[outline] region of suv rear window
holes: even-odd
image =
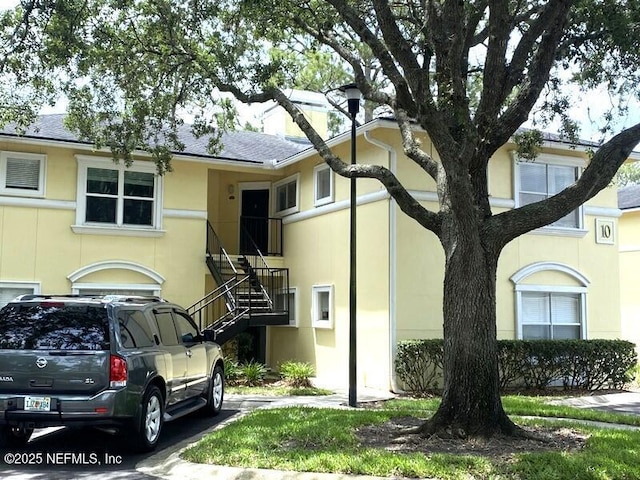
[[[109,350],[109,336],[107,312],[103,306],[97,307],[87,305],[15,304],[9,304],[0,311],[0,349],[11,350]]]

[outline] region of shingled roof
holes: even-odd
[[[640,185],[629,185],[622,188],[618,190],[618,206],[621,210],[625,210],[640,207]]]
[[[179,139],[185,146],[185,150],[172,153],[181,155],[222,160],[236,161],[242,163],[257,163],[261,164],[275,160],[282,160],[310,147],[309,143],[292,141],[276,136],[258,132],[244,131],[236,131],[224,132],[222,136],[222,150],[216,155],[210,154],[207,150],[208,137],[197,138],[191,133],[189,125],[183,125],[179,128],[178,135]],[[63,124],[64,114],[52,114],[39,116],[33,124],[29,126],[25,133],[20,135],[15,131],[15,127],[10,125],[0,130],[0,137],[12,137],[64,142],[82,145],[91,145],[91,143],[80,139],[74,134],[66,129]]]

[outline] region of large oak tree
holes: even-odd
[[[495,215],[490,209],[487,185],[488,159],[534,115],[559,118],[567,135],[575,136],[575,124],[568,114],[572,99],[562,92],[567,83],[591,88],[602,85],[621,97],[637,95],[640,47],[640,9],[637,0],[162,0],[22,0],[20,8],[3,16],[0,68],[2,79],[0,122],[13,120],[25,125],[42,104],[52,102],[61,91],[69,98],[69,125],[100,146],[107,146],[127,162],[134,147],[151,151],[161,172],[170,169],[170,151],[180,147],[175,131],[182,108],[195,115],[196,134],[212,133],[233,124],[233,106],[219,94],[225,92],[246,103],[276,100],[293,117],[331,168],[342,176],[379,179],[404,212],[438,237],[445,253],[444,308],[444,391],[441,406],[423,429],[426,433],[446,431],[464,436],[520,433],[502,409],[498,388],[496,344],[496,267],[501,250],[514,238],[566,216],[605,187],[640,139],[640,123],[619,132],[596,150],[578,181],[551,198]],[[432,211],[419,204],[387,168],[363,164],[352,166],[335,156],[283,92],[289,87],[311,84],[329,91],[333,78],[329,68],[350,72],[372,111],[377,108],[393,115],[399,125],[405,155],[437,183],[439,210]],[[416,123],[429,135],[438,157],[422,149],[412,130]],[[536,135],[528,135],[524,155],[533,154]],[[320,68],[308,68],[309,60],[319,62]]]

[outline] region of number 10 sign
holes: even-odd
[[[596,243],[603,244],[615,244],[615,233],[614,226],[615,228],[614,220],[608,219],[595,219],[596,239]]]

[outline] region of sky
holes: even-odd
[[[578,120],[581,127],[580,138],[587,140],[599,141],[602,140],[598,131],[598,125],[594,125],[589,119],[600,119],[610,106],[609,96],[603,91],[595,91],[586,93],[580,92],[576,87],[572,93],[578,100],[575,105],[570,111],[571,117]],[[634,124],[640,122],[640,103],[636,100],[630,105],[628,117],[618,119],[615,132]],[[253,109],[240,105],[239,110],[242,125],[245,121],[249,121],[257,126]],[[44,109],[42,113],[63,113],[65,109],[66,103],[63,99],[54,107],[48,107]],[[19,3],[19,0],[0,0],[0,11],[13,8]],[[550,132],[558,128],[559,125],[551,125],[545,129]],[[531,122],[526,122],[524,126],[532,126]]]

